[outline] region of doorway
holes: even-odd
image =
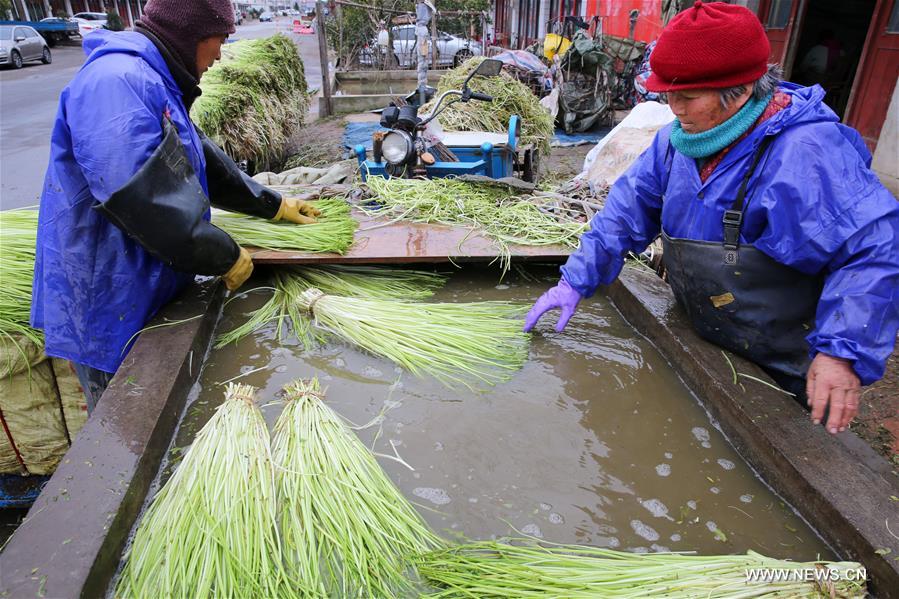
[[[872,21],[876,0],[855,0],[849,3],[842,0],[816,0],[809,3],[803,22],[792,67],[791,81],[804,85],[820,84],[826,90],[825,103],[843,119],[855,75],[859,64],[867,33]]]

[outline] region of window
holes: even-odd
[[[26,37],[29,38],[35,38],[40,37],[38,33],[32,29],[28,28],[29,29],[25,29]]]
[[[27,38],[26,32],[25,32],[24,28],[18,27],[15,30],[14,34],[14,38]]]
[[[767,29],[785,29],[789,23],[793,5],[793,0],[773,0],[769,12],[767,22]]]
[[[394,39],[406,41],[411,40],[415,38],[415,34],[414,27],[405,27],[403,28],[398,28],[394,30]]]
[[[886,33],[899,33],[899,0],[896,0],[893,7],[886,29]]]
[[[12,28],[4,27],[0,27],[0,40],[12,40]]]
[[[731,0],[730,3],[746,7],[754,13],[758,14],[759,4],[760,6],[760,0]]]

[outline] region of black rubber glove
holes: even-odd
[[[158,259],[177,271],[205,275],[222,275],[232,268],[240,255],[240,248],[227,234],[203,218],[210,204],[190,163],[175,127],[168,119],[164,119],[164,140],[147,161],[128,182],[105,202],[98,204],[95,208]]]
[[[226,153],[204,134],[198,130],[201,138],[206,164],[206,174],[210,200],[213,206],[227,210],[267,219],[273,219],[281,208],[282,199],[280,194],[255,181],[238,167],[238,166]]]

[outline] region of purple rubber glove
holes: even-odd
[[[561,315],[555,327],[556,332],[562,332],[573,315],[582,296],[562,277],[558,284],[543,294],[537,301],[527,314],[525,320],[524,332],[530,332],[541,317],[548,311],[555,309],[561,309]]]

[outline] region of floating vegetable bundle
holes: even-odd
[[[686,598],[706,597],[711,599],[765,597],[865,597],[865,583],[846,576],[834,581],[828,570],[844,572],[861,568],[860,564],[852,562],[830,562],[798,563],[768,558],[751,551],[744,555],[706,556],[671,553],[629,553],[582,546],[542,546],[529,543],[513,544],[485,541],[439,550],[423,556],[417,563],[419,573],[425,581],[443,590],[429,596],[437,598],[473,597],[486,598],[564,597],[571,599],[667,597]],[[794,571],[795,579],[747,581],[747,572]],[[805,572],[818,572],[820,582],[804,580]]]
[[[289,222],[275,222],[251,216],[218,210],[213,210],[212,223],[227,232],[238,244],[271,250],[289,250],[321,253],[328,252],[343,254],[352,245],[358,222],[350,216],[350,207],[342,198],[330,198],[309,202],[322,212],[314,224],[299,225]]]
[[[30,209],[0,211],[0,281],[0,339],[7,339],[14,343],[14,336],[23,336],[43,347],[43,336],[41,332],[32,328],[29,323],[31,306],[38,216],[38,211]]]
[[[273,452],[281,513],[280,523],[289,571],[296,580],[302,580],[312,594],[323,597],[396,597],[409,588],[409,557],[441,546],[438,538],[432,534],[413,507],[391,481],[370,452],[334,411],[324,403],[318,380],[293,382],[285,387],[287,405],[274,427]]]
[[[465,103],[458,102],[443,111],[437,118],[446,131],[480,131],[501,133],[508,131],[510,116],[519,115],[522,120],[521,144],[533,143],[546,156],[550,151],[550,142],[554,133],[553,117],[540,103],[538,98],[529,87],[503,71],[498,77],[475,77],[468,83],[472,90],[492,96],[492,102],[472,101]],[[469,75],[483,61],[484,57],[474,57],[443,75],[438,84],[438,96],[448,90],[458,90]],[[422,114],[434,109],[434,101],[421,109]]]
[[[198,434],[173,475],[154,498],[138,529],[116,591],[117,596],[127,598],[160,597],[281,597],[299,595],[296,581],[287,584],[277,529],[276,487],[271,459],[268,430],[259,409],[254,404],[254,388],[244,385],[229,384],[225,401]]]
[[[507,268],[510,257],[509,244],[537,246],[558,245],[576,248],[581,234],[587,229],[586,223],[542,210],[539,198],[511,195],[507,189],[446,178],[429,180],[369,177],[366,183],[379,206],[362,208],[373,215],[384,215],[384,207],[397,219],[404,219],[420,222],[477,227],[499,245],[501,259]]]
[[[191,117],[203,131],[218,143],[234,160],[247,160],[266,167],[285,152],[290,139],[303,124],[309,101],[303,63],[293,42],[283,34],[263,39],[239,41],[222,47],[222,60],[205,73],[201,83],[202,95],[197,98],[191,110]]]
[[[529,335],[522,332],[523,316],[527,309],[526,305],[500,301],[467,303],[418,303],[389,300],[365,299],[327,295],[315,288],[303,291],[298,305],[313,316],[315,325],[373,354],[388,358],[418,376],[428,373],[447,385],[458,383],[471,387],[465,376],[490,384],[508,380],[513,372],[521,368],[527,357]]]
[[[277,339],[284,340],[285,323],[289,321],[295,333],[306,348],[310,349],[316,341],[324,342],[323,334],[312,329],[308,312],[302,311],[298,304],[300,296],[306,289],[315,287],[329,294],[365,297],[371,299],[387,299],[391,298],[411,300],[424,299],[433,295],[434,290],[445,284],[445,276],[430,272],[367,266],[322,265],[313,267],[299,266],[279,269],[273,273],[271,282],[274,292],[270,300],[253,314],[247,322],[219,338],[216,347],[219,348],[243,338],[270,322],[277,321]]]

